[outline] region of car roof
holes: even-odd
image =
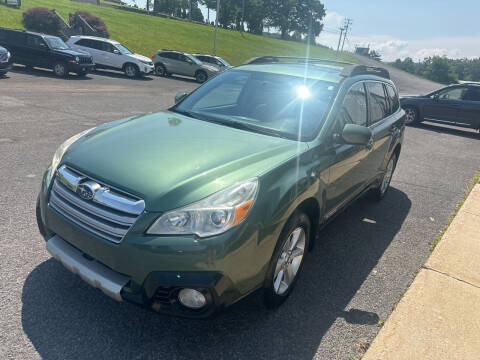
[[[86,39],[97,40],[107,42],[113,44],[120,44],[120,42],[106,38],[92,36],[78,35],[74,35],[76,36],[71,36],[70,39]]]
[[[34,35],[42,36],[42,37],[46,36],[50,36],[42,33],[34,32],[26,30],[20,29],[16,29],[0,27],[1,30],[5,30],[17,32],[29,34]]]

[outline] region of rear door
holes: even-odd
[[[461,106],[459,108],[459,115],[456,124],[462,126],[466,126],[471,127],[475,129],[480,129],[480,86],[470,86],[465,91],[462,96]]]
[[[395,112],[399,110],[399,103],[392,104],[387,91],[386,84],[382,82],[374,81],[370,81],[366,83],[368,92],[369,107],[369,126],[373,135],[373,146],[370,150],[366,160],[367,166],[370,176],[370,181],[374,180],[382,171],[385,158],[390,147],[395,126],[396,118]],[[394,89],[390,86],[393,93],[391,96],[398,100]]]
[[[362,191],[370,177],[366,162],[367,157],[370,151],[369,146],[346,144],[341,140],[341,134],[345,125],[351,123],[364,126],[368,126],[367,93],[363,82],[356,82],[349,90],[345,96],[341,107],[336,117],[332,138],[338,139],[333,145],[332,151],[335,153],[333,165],[330,167],[327,191],[326,207],[327,217],[333,215],[336,211],[358,195]]]
[[[453,87],[441,90],[429,99],[426,102],[423,108],[423,116],[426,121],[430,120],[448,123],[454,123],[458,121],[459,114],[459,109],[461,105],[461,101],[462,95],[466,88],[458,85]]]
[[[5,46],[11,53],[13,57],[13,62],[20,64],[29,64],[26,61],[28,57],[28,49],[26,46],[26,42],[27,34],[22,32],[10,30],[3,30],[6,32],[5,41]]]

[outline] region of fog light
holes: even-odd
[[[196,290],[186,288],[179,291],[178,298],[182,305],[192,309],[199,309],[206,305],[206,299],[204,295],[200,292]]]

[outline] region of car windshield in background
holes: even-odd
[[[46,37],[45,40],[47,41],[48,45],[51,49],[60,50],[66,50],[71,48],[61,39],[56,37]]]
[[[170,110],[199,119],[269,135],[288,138],[293,140],[310,141],[317,135],[325,120],[326,115],[338,90],[338,83],[287,75],[256,71],[232,70],[221,74],[199,88],[183,101]]]
[[[133,54],[130,50],[123,45],[121,44],[115,44],[116,47],[122,55],[126,55]]]
[[[217,58],[218,62],[219,61],[224,65],[228,67],[232,66],[227,62],[227,61],[222,58]]]

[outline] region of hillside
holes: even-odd
[[[112,39],[118,40],[134,51],[150,57],[157,49],[179,49],[190,52],[203,52],[208,53],[212,52],[214,28],[210,26],[128,12],[112,8],[92,5],[68,0],[22,0],[22,9],[16,9],[0,4],[0,26],[14,28],[23,28],[21,21],[23,11],[31,7],[45,7],[56,10],[64,19],[68,19],[68,14],[80,10],[86,10],[102,18],[106,23]],[[217,44],[217,54],[225,58],[234,65],[239,64],[255,56],[266,55],[280,55],[305,56],[307,47],[303,44],[228,30],[219,29]],[[310,47],[310,56],[333,59],[335,55],[334,51],[319,47]],[[353,58],[342,54],[340,59],[356,62]]]

